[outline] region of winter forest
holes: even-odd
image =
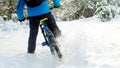
[[[61,0],[61,6],[58,10],[54,10],[55,15],[57,15],[57,17],[61,20],[73,20],[81,18],[85,18],[84,17],[86,18],[91,17],[97,15],[101,20],[102,21],[108,21],[115,17],[115,16],[120,14],[120,8],[119,10],[120,5],[120,1],[118,0],[68,0],[70,1],[66,0]],[[15,11],[16,5],[17,0],[0,0],[0,16],[1,16],[5,19],[3,20],[7,20],[12,19],[12,14],[15,14],[16,10]],[[52,0],[48,0],[48,2],[50,3],[50,7],[53,3]]]
[[[0,68],[120,68],[120,0],[61,0],[61,6],[52,10],[51,11],[55,18],[56,22],[62,33],[62,36],[59,38],[57,38],[59,45],[60,50],[63,56],[61,60],[52,55],[51,55],[49,47],[45,46],[41,46],[43,45],[41,43],[45,41],[42,34],[40,29],[37,37],[35,54],[27,54],[28,42],[30,28],[29,27],[29,21],[27,18],[24,22],[19,22],[18,19],[16,12],[16,5],[18,0],[0,0]],[[27,12],[27,7],[25,6],[24,10],[24,14],[26,18],[28,17]],[[53,6],[53,0],[46,0],[49,4],[49,6]]]

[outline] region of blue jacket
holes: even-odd
[[[47,1],[43,1],[39,6],[33,8],[27,7],[28,16],[30,17],[35,16],[41,15],[44,14],[51,12],[50,10],[49,3],[48,5]],[[16,10],[19,21],[20,20],[24,19],[24,15],[23,12],[25,5],[25,4],[24,0],[18,0],[18,2],[16,6]],[[54,2],[54,6],[60,6],[60,0],[53,0]]]

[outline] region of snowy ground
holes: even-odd
[[[11,21],[5,22],[1,20],[0,21],[0,68],[120,68],[120,25],[119,20],[120,22],[120,18],[117,18],[112,20],[108,22],[101,22],[95,17],[91,17],[93,18],[81,19],[73,21],[62,22],[58,22],[58,24],[61,30],[62,30],[63,36],[60,38],[58,40],[61,46],[60,45],[63,56],[63,59],[60,61],[58,60],[50,54],[49,49],[50,48],[41,46],[41,42],[45,41],[44,40],[40,31],[39,33],[37,41],[36,53],[32,55],[26,53],[27,49],[27,43],[29,30],[28,26],[26,26],[27,21],[25,22],[21,25],[17,23],[15,23]]]

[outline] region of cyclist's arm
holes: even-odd
[[[60,7],[60,0],[53,0],[54,2],[54,7]]]
[[[18,0],[16,7],[16,12],[19,20],[20,20],[24,19],[24,15],[23,12],[25,4],[24,0]]]

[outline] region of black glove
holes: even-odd
[[[61,6],[54,6],[50,7],[51,10],[55,8],[59,8]]]
[[[54,8],[59,8],[61,6],[54,6]]]
[[[20,22],[25,21],[25,18],[24,18],[21,20],[19,19]]]

